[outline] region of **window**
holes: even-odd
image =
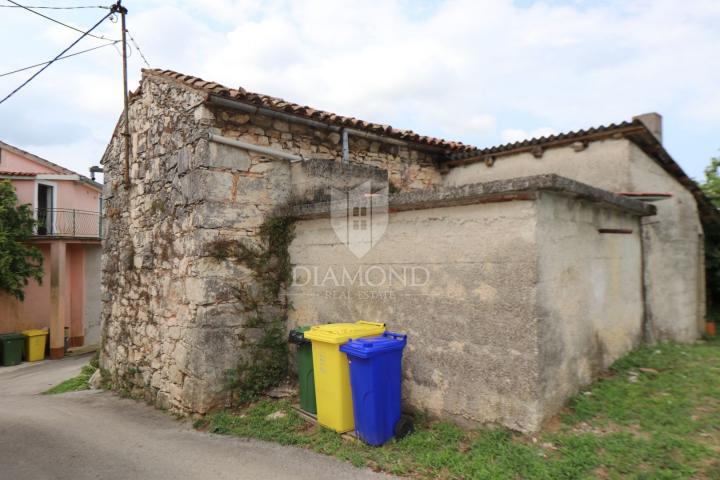
[[[353,230],[367,230],[367,207],[353,207]]]
[[[53,235],[54,215],[54,187],[46,184],[38,183],[37,188],[37,200],[36,204],[37,208],[37,221],[38,219],[37,231],[38,235]]]

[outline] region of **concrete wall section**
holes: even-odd
[[[461,185],[534,175],[554,173],[583,183],[614,192],[629,191],[631,187],[630,168],[628,161],[630,142],[624,138],[590,142],[585,150],[576,151],[571,147],[554,148],[546,150],[540,158],[536,158],[530,153],[523,153],[499,157],[491,167],[479,162],[453,168],[445,175],[443,184],[449,186]]]
[[[644,230],[648,319],[646,335],[649,341],[670,341],[693,342],[703,330],[705,319],[704,266],[702,231],[696,202],[691,193],[657,163],[627,138],[590,142],[584,150],[576,151],[572,146],[547,149],[539,159],[528,153],[499,157],[492,166],[479,162],[451,169],[445,176],[444,184],[453,186],[540,173],[554,173],[613,192],[667,192],[673,194],[672,199],[657,202],[658,214],[645,220]]]
[[[657,215],[644,220],[644,244],[646,259],[645,281],[647,286],[648,322],[647,340],[656,341],[674,340],[684,342],[693,342],[705,328],[705,314],[703,233],[694,196],[635,145],[631,145],[629,160],[631,182],[634,191],[657,192],[667,192],[673,194],[672,198],[657,202]]]
[[[542,392],[545,412],[554,412],[581,387],[590,383],[596,374],[639,343],[641,338],[643,316],[641,246],[638,218],[588,203],[549,193],[543,192],[538,203],[538,263],[539,281],[537,289],[538,305],[538,339]],[[628,234],[598,233],[600,228],[623,229],[633,232]]]
[[[364,320],[386,322],[388,329],[408,333],[409,340],[404,359],[404,397],[408,404],[437,416],[466,423],[497,422],[518,430],[535,430],[542,415],[539,410],[535,286],[537,281],[535,236],[536,210],[532,200],[399,212],[390,215],[387,230],[375,247],[362,258],[357,258],[338,239],[327,218],[298,222],[291,250],[292,260],[295,265],[295,281],[288,293],[294,308],[289,311],[291,325]]]

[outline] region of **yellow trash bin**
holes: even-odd
[[[22,332],[26,337],[25,354],[26,352],[26,361],[30,362],[43,360],[45,357],[46,342],[48,334],[48,330],[34,329],[32,330],[26,330]]]
[[[314,371],[318,422],[322,425],[341,433],[353,430],[354,426],[353,406],[349,375],[349,369],[346,354],[339,351],[339,347],[350,339],[381,335],[386,330],[383,323],[359,321],[355,323],[338,323],[314,326],[304,333],[304,337],[312,342],[313,367]]]

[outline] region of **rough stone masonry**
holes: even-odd
[[[433,280],[413,299],[394,288],[379,293],[391,301],[347,300],[363,290],[350,286],[338,297],[294,284],[287,293],[295,308],[289,311],[289,324],[378,319],[412,335],[404,373],[404,394],[409,406],[467,423],[497,422],[525,432],[537,429],[567,398],[613,360],[641,341],[647,306],[643,293],[641,218],[655,213],[653,207],[555,176],[498,183],[458,183],[447,161],[457,155],[472,156],[475,148],[323,112],[167,71],[147,70],[130,103],[130,183],[124,186],[122,123],[118,125],[103,158],[107,228],[103,260],[103,336],[101,363],[119,387],[160,407],[181,413],[203,413],[228,403],[223,374],[236,365],[246,346],[246,318],[233,288],[239,282],[252,281],[252,272],[237,262],[214,257],[210,247],[219,240],[260,244],[259,227],[273,213],[291,211],[298,216],[298,237],[291,247],[292,262],[300,266],[353,267],[359,263],[331,233],[321,211],[330,187],[352,187],[367,180],[388,185],[393,196],[387,235],[365,260],[379,265],[432,262]],[[210,134],[225,139],[225,144],[209,140]],[[568,298],[553,296],[558,291],[568,291]],[[625,234],[602,234],[607,229]]]
[[[138,91],[133,96],[130,109],[131,152],[130,189],[123,187],[123,138],[116,133],[103,158],[106,179],[104,193],[108,233],[104,244],[103,273],[103,334],[102,363],[124,389],[161,407],[183,412],[204,412],[227,401],[222,389],[224,371],[233,368],[243,347],[243,319],[231,289],[234,280],[248,278],[251,272],[229,261],[216,261],[207,248],[215,239],[257,241],[258,229],[268,215],[301,191],[317,191],[317,186],[307,186],[308,181],[296,181],[294,194],[289,162],[207,141],[209,130],[230,138],[292,152],[312,159],[339,160],[342,154],[340,134],[274,119],[268,116],[207,107],[205,93],[167,76],[146,74]],[[441,180],[432,153],[355,137],[350,140],[353,161],[388,171],[389,180],[398,190],[426,189]],[[313,178],[313,162],[308,162],[302,179]]]

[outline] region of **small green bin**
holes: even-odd
[[[299,384],[300,408],[308,413],[315,414],[317,413],[315,388],[312,349],[312,345],[310,341],[304,338],[304,332],[310,329],[310,326],[296,328],[292,330],[289,335],[289,341],[297,346],[297,364]]]
[[[22,360],[25,341],[25,335],[19,333],[0,334],[0,346],[2,365],[5,366],[10,366],[20,364]]]

